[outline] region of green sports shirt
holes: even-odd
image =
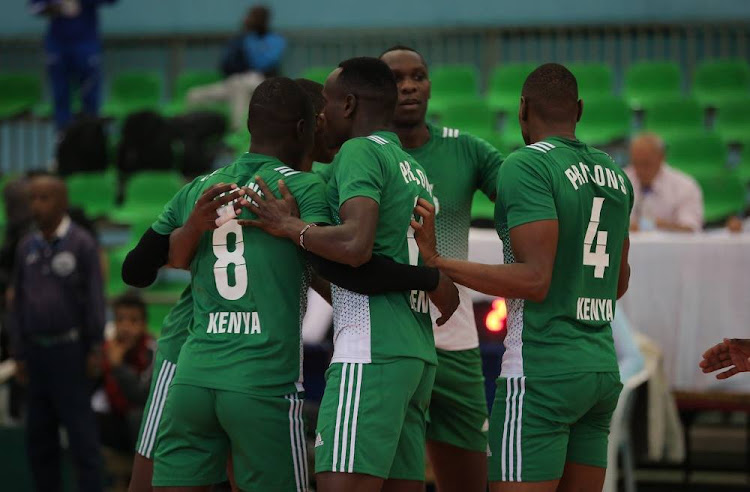
[[[218,228],[204,234],[200,241],[191,265],[194,312],[189,334],[180,354],[175,382],[217,389],[259,394],[282,395],[301,389],[302,365],[301,321],[305,310],[309,271],[303,252],[291,241],[273,237],[258,229],[241,227],[235,219]],[[316,175],[291,169],[275,158],[258,154],[246,153],[233,163],[193,182],[185,192],[176,196],[165,209],[156,225],[165,229],[178,227],[186,222],[197,200],[205,190],[217,183],[235,183],[241,186],[255,186],[255,176],[262,177],[276,195],[278,179],[283,179],[296,198],[302,219],[309,222],[330,223],[330,216],[325,194],[325,185]],[[244,210],[239,218],[254,218],[251,212]]]
[[[531,222],[546,220],[558,220],[559,233],[554,267],[549,291],[544,301],[508,300],[508,323],[501,375],[505,377],[528,376],[544,376],[583,372],[617,372],[618,368],[610,324],[614,316],[623,244],[628,235],[629,217],[633,202],[633,188],[626,175],[607,154],[576,140],[552,137],[517,150],[508,156],[499,172],[495,220],[497,231],[504,245],[505,263],[515,262],[509,233],[512,228]]]
[[[191,287],[188,285],[183,291],[179,299],[166,316],[163,321],[159,339],[158,340],[158,349],[162,354],[165,359],[175,364],[177,363],[181,349],[188,335],[193,316],[193,299]]]
[[[398,137],[390,132],[376,132],[370,136],[351,139],[342,146],[333,163],[332,175],[325,190],[335,223],[340,223],[339,209],[347,200],[357,197],[367,197],[379,203],[379,215],[373,249],[373,253],[388,257],[399,263],[416,265],[420,263],[419,252],[410,223],[414,215],[414,207],[418,198],[422,197],[432,201],[432,187],[423,168],[402,149]],[[403,357],[419,358],[433,364],[437,362],[430,317],[428,296],[422,291],[402,291],[373,296],[358,294],[336,286],[331,286],[334,312],[334,349],[333,362],[380,363]]]
[[[503,155],[486,141],[455,128],[441,127],[428,124],[430,139],[421,147],[405,150],[420,163],[427,173],[434,190],[437,213],[436,224],[437,249],[442,256],[463,260],[468,260],[468,243],[471,218],[471,207],[474,194],[479,189],[489,198],[494,198],[497,187],[497,173],[503,161]],[[458,309],[443,326],[433,325],[436,348],[453,351],[473,349],[479,346],[479,342],[470,290],[458,285],[461,303]]]

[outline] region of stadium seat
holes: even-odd
[[[726,170],[721,170],[715,173],[698,176],[696,178],[702,190],[703,194],[705,215],[704,222],[709,223],[720,221],[732,215],[741,213],[746,208],[746,199],[745,188],[737,174]]]
[[[507,114],[511,114],[518,111],[521,90],[527,76],[536,68],[536,64],[509,64],[496,67],[493,71],[491,76],[487,99],[487,103],[492,111],[503,112]]]
[[[442,107],[440,121],[442,125],[459,129],[463,131],[484,135],[493,131],[495,126],[495,115],[489,108],[486,102],[482,99],[464,100],[460,100],[446,102]]]
[[[728,157],[728,151],[719,135],[711,132],[697,131],[672,136],[665,140],[666,148],[666,160],[672,166],[696,177],[706,174],[714,174],[719,171],[725,171]]]
[[[88,216],[93,217],[107,216],[114,209],[117,192],[117,176],[112,172],[88,172],[84,173],[76,173],[67,177],[65,181],[67,185],[70,203],[83,209]]]
[[[662,138],[666,139],[686,133],[694,133],[705,128],[703,111],[699,104],[693,99],[687,98],[672,98],[654,102],[645,107],[644,128],[652,132],[659,134]]]
[[[162,95],[162,79],[158,73],[147,71],[127,71],[114,76],[111,86],[109,97],[102,109],[103,115],[120,119],[134,112],[144,110],[158,110]]]
[[[41,101],[42,93],[41,78],[39,74],[26,73],[20,72],[8,72],[6,73],[0,73],[0,119],[5,119],[30,110]]]
[[[442,115],[443,109],[448,105],[457,102],[474,101],[480,99],[478,88],[479,76],[477,69],[473,66],[469,65],[442,65],[434,68],[430,73],[431,89],[430,109],[431,113],[436,113]]]
[[[522,135],[520,125],[517,114],[509,114],[506,117],[503,129],[499,139],[499,150],[507,155],[511,152],[525,145]]]
[[[568,68],[575,76],[577,80],[579,93],[579,97],[583,99],[585,103],[600,98],[613,96],[614,78],[613,72],[610,66],[602,63],[575,63],[568,65]]]
[[[745,60],[716,60],[702,63],[695,71],[693,83],[693,93],[701,105],[705,107],[718,107],[723,105],[726,101],[750,95],[750,67]]]
[[[750,186],[750,137],[748,137],[743,146],[741,159],[736,169],[737,175],[742,183],[746,186]]]
[[[120,295],[127,291],[129,287],[125,283],[122,279],[121,271],[123,263],[127,254],[133,247],[130,244],[112,249],[107,252],[108,266],[108,276],[106,286],[106,293],[108,297],[112,297]]]
[[[482,191],[476,191],[472,200],[471,213],[471,219],[474,220],[482,219],[486,220],[490,220],[494,219],[494,212],[495,204],[490,200],[487,197]]]
[[[581,120],[576,129],[576,135],[582,141],[592,145],[600,145],[627,138],[631,131],[631,111],[623,99],[613,96],[602,97],[593,99],[589,102],[584,101],[584,108]]]
[[[666,62],[641,62],[635,63],[628,68],[625,75],[624,95],[629,105],[634,109],[640,109],[648,105],[666,98],[673,98],[681,96],[681,75],[678,63],[665,61]]]
[[[728,99],[724,101],[718,106],[714,126],[715,131],[719,134],[726,143],[737,143],[745,141],[750,141],[750,95],[737,99]]]
[[[170,116],[180,114],[186,112],[186,97],[189,90],[193,88],[214,83],[220,81],[222,78],[220,73],[209,70],[197,70],[195,71],[187,71],[180,73],[175,82],[175,88],[169,103],[164,106],[163,113]],[[223,113],[227,111],[226,104],[210,104],[204,109],[209,109],[216,110]]]
[[[317,66],[315,67],[311,67],[302,72],[299,77],[314,81],[319,83],[324,84],[326,79],[333,69],[332,67],[322,66]]]
[[[113,220],[129,224],[135,224],[155,219],[164,206],[183,185],[183,181],[179,173],[168,171],[142,171],[131,176],[126,184],[124,204],[112,214]]]

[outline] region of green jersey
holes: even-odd
[[[519,225],[542,220],[557,220],[559,232],[553,273],[548,293],[544,301],[508,300],[508,326],[501,374],[505,377],[528,376],[545,376],[582,372],[617,372],[618,368],[610,324],[614,316],[623,244],[628,235],[629,217],[633,202],[633,188],[627,177],[607,154],[578,141],[554,137],[522,148],[509,155],[499,172],[495,219],[497,231],[504,245],[505,263],[515,262],[508,231]]]
[[[325,163],[313,162],[312,168],[312,172],[320,176],[322,180],[327,184],[330,179],[333,172],[333,167],[332,163],[326,164]]]
[[[348,200],[357,197],[367,197],[379,203],[379,215],[373,249],[373,253],[388,257],[399,263],[417,265],[420,259],[411,223],[414,207],[418,198],[422,197],[432,201],[432,187],[423,168],[410,156],[403,151],[397,136],[389,132],[377,132],[369,136],[351,139],[342,146],[333,163],[333,173],[327,187],[327,196],[334,220],[340,224],[339,208]],[[433,364],[437,363],[429,311],[429,302],[426,293],[421,291],[393,292],[375,296],[362,295],[332,285],[332,294],[334,313],[334,354],[331,362],[380,363],[403,357],[419,358]]]
[[[188,335],[189,329],[193,316],[193,299],[191,287],[187,286],[182,293],[177,303],[172,308],[164,319],[163,322],[160,336],[158,340],[158,348],[166,360],[176,364],[182,347]]]
[[[290,241],[273,237],[258,229],[241,227],[236,220],[231,220],[218,228],[204,234],[200,241],[191,265],[194,312],[189,335],[181,351],[175,382],[223,390],[261,394],[282,395],[301,389],[301,322],[304,312],[309,278],[307,264],[302,251]],[[293,170],[274,158],[262,155],[246,153],[234,163],[192,183],[186,193],[174,199],[158,221],[168,227],[179,227],[187,220],[197,199],[210,187],[221,182],[255,187],[255,175],[263,178],[277,195],[277,181],[282,178],[296,198],[302,219],[309,222],[330,223],[330,215],[325,196],[325,186],[318,176]],[[244,209],[239,218],[254,218],[253,214]]]
[[[471,207],[474,194],[479,189],[491,199],[495,197],[498,170],[503,161],[503,156],[492,146],[484,140],[456,129],[436,126],[428,124],[431,139],[421,147],[404,150],[417,160],[427,172],[434,190],[437,213],[436,218],[437,247],[440,254],[447,257],[468,260],[468,242],[471,219]],[[458,286],[461,302],[459,308],[443,326],[433,325],[436,348],[452,351],[466,350],[478,347],[479,342],[470,291],[466,287]]]

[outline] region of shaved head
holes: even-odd
[[[553,123],[567,122],[576,117],[578,98],[578,89],[577,82],[573,74],[565,66],[555,63],[550,63],[539,66],[527,78],[522,89],[522,94],[530,110],[538,114],[540,119]]]
[[[632,139],[630,146],[630,162],[641,186],[650,187],[662,167],[665,155],[665,146],[663,141],[658,135],[651,133],[642,133]]]

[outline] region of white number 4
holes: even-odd
[[[609,255],[606,251],[608,236],[607,231],[598,231],[601,212],[604,201],[604,197],[594,197],[591,216],[590,220],[584,240],[583,251],[583,265],[588,266],[594,266],[594,278],[603,278],[605,269],[609,267]]]

